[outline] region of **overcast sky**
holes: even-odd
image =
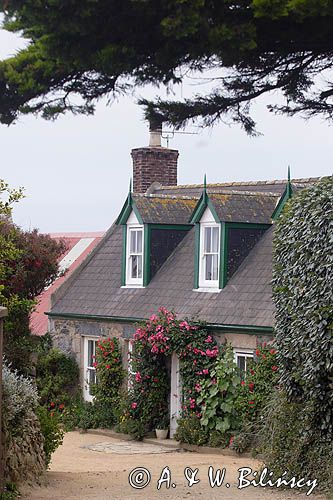
[[[14,209],[14,221],[25,228],[38,228],[43,232],[98,231],[107,229],[119,212],[126,196],[132,171],[130,152],[132,148],[148,145],[148,128],[142,117],[142,111],[135,103],[135,98],[127,97],[108,107],[105,100],[100,102],[93,117],[65,116],[54,122],[48,122],[40,118],[28,117],[20,118],[19,122],[9,127],[0,124],[1,177],[14,187],[25,186],[26,198]],[[273,115],[266,110],[267,98],[263,98],[254,108],[254,116],[263,135],[258,138],[249,138],[238,126],[230,127],[223,124],[205,130],[189,127],[190,132],[199,132],[195,135],[175,135],[169,146],[180,151],[178,173],[180,183],[201,183],[205,172],[208,182],[278,179],[285,178],[289,163],[293,178],[331,175],[333,168],[332,128],[324,121],[317,118],[307,122],[299,118],[289,118]],[[17,38],[0,29],[0,60],[13,54],[23,44]],[[193,86],[173,88],[177,98],[193,91]],[[144,91],[138,91],[138,95],[155,97],[157,89],[148,88]]]

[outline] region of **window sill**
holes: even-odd
[[[131,288],[145,288],[145,286],[138,284],[129,284],[121,286],[121,288],[126,288],[124,289]]]
[[[220,293],[221,291],[221,289],[220,288],[208,287],[200,287],[196,289],[194,289],[192,290],[196,292],[213,293]]]

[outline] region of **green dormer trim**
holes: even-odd
[[[138,220],[139,224],[143,224],[143,221],[141,216],[137,208],[131,192],[129,192],[128,196],[116,221],[116,225],[125,225],[132,211],[134,212]]]
[[[205,186],[202,194],[196,206],[192,216],[189,222],[190,224],[194,224],[199,223],[205,210],[208,207],[212,214],[216,223],[220,223],[219,217],[218,217],[214,207],[206,191]]]
[[[293,192],[290,175],[290,167],[288,167],[288,179],[286,187],[272,215],[272,220],[277,220],[281,213],[284,207],[288,200],[292,197],[293,193]]]

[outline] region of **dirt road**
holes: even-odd
[[[280,500],[309,498],[305,494],[297,495],[291,490],[283,492],[267,488],[249,486],[238,490],[240,472],[239,468],[249,467],[254,471],[259,469],[259,462],[249,459],[197,453],[179,452],[143,443],[125,442],[105,436],[73,432],[66,434],[63,445],[54,454],[50,469],[41,480],[41,485],[24,489],[22,499],[27,500],[63,499],[70,500],[81,500],[156,499],[160,498],[177,500],[190,498],[204,500],[224,499],[229,500]],[[213,478],[216,474],[216,470],[225,468],[226,472],[222,485],[211,488],[208,473],[210,466],[214,467]],[[135,468],[145,468],[140,476],[140,471],[133,472],[131,478],[132,484],[141,486],[151,478],[146,488],[138,489],[129,484],[129,475]],[[156,489],[164,469],[164,474],[161,489]],[[189,487],[191,478],[201,481]],[[315,496],[316,500],[324,500],[322,496]],[[195,475],[195,469],[199,469]]]

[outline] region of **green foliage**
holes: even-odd
[[[52,453],[62,444],[64,432],[63,431],[56,413],[50,412],[43,406],[39,406],[37,409],[37,414],[40,422],[41,428],[44,438],[44,449],[46,460],[46,465],[48,466],[50,462]]]
[[[178,425],[177,430],[174,436],[175,439],[181,442],[196,445],[202,446],[208,443],[209,438],[208,431],[201,425],[200,420],[195,414],[193,414],[178,420]]]
[[[98,426],[103,427],[111,427],[115,424],[116,420],[117,409],[120,403],[121,397],[121,388],[125,373],[122,367],[122,355],[118,338],[100,339],[97,344],[95,364],[96,370],[97,382],[92,389],[94,397],[94,401],[91,408],[94,414],[98,415]]]
[[[196,95],[189,99],[177,102],[163,101],[152,102],[142,101],[149,115],[161,114],[163,118],[177,127],[182,126],[189,120],[200,118],[208,125],[221,118],[238,123],[249,133],[254,133],[255,123],[249,114],[249,104],[260,95],[279,89],[285,94],[287,104],[277,110],[288,114],[303,113],[310,116],[320,113],[332,119],[331,82],[317,77],[331,66],[333,0],[255,0],[247,2],[222,2],[218,0],[168,0],[122,0],[75,0],[65,3],[61,0],[52,0],[44,10],[33,0],[23,2],[16,1],[2,2],[0,10],[5,13],[4,29],[20,34],[29,41],[28,47],[12,57],[0,62],[0,121],[8,125],[25,113],[40,113],[44,118],[53,119],[68,110],[74,113],[92,114],[95,102],[102,97],[131,91],[139,86],[152,83],[156,85],[181,82],[189,71],[196,71],[202,74],[214,68],[217,72],[211,93]],[[82,99],[80,105],[75,98],[78,94]]]
[[[55,405],[68,405],[77,394],[79,387],[79,369],[75,360],[56,348],[53,348],[39,355],[36,370],[36,382],[40,398],[40,404],[48,406],[52,403]]]
[[[16,485],[13,483],[7,483],[5,486],[4,492],[0,493],[0,500],[15,500],[18,498],[19,494],[19,492]]]
[[[281,389],[272,400],[267,411],[262,445],[268,465],[278,474],[285,470],[291,470],[302,477],[317,478],[321,489],[329,491],[333,491],[333,459],[332,450],[333,428],[333,300],[333,262],[332,255],[333,213],[333,178],[326,178],[296,195],[288,202],[277,223],[274,245],[273,296],[276,308],[276,340]]]
[[[281,384],[285,390],[290,401],[312,405],[314,413],[312,432],[317,431],[321,434],[333,437],[333,260],[332,256],[333,212],[333,178],[326,178],[307,189],[303,190],[289,201],[277,224],[274,243],[274,259],[273,296],[276,309],[276,343],[278,351],[278,362],[280,366]]]
[[[248,425],[251,422],[257,422],[266,406],[270,400],[271,396],[274,391],[279,379],[279,374],[276,349],[271,345],[264,344],[263,346],[258,346],[255,352],[256,357],[249,365],[241,383],[235,403],[235,407],[240,418],[244,425]]]
[[[202,404],[202,412],[201,425],[209,430],[215,430],[224,434],[231,433],[239,427],[240,421],[234,404],[237,397],[240,383],[240,379],[238,371],[234,361],[234,356],[232,347],[228,345],[223,353],[217,360],[215,366],[211,371],[211,379],[204,382],[197,404]]]
[[[4,323],[4,352],[7,359],[12,365],[22,373],[29,374],[30,364],[30,355],[34,348],[34,343],[30,334],[29,323],[29,317],[34,305],[34,300],[41,291],[54,280],[58,272],[58,259],[64,250],[64,245],[53,240],[49,236],[39,234],[36,230],[30,231],[24,231],[12,223],[10,216],[13,204],[20,200],[23,195],[22,189],[15,190],[10,188],[4,181],[0,180],[0,304],[8,308],[8,315]]]
[[[169,417],[168,401],[169,397],[170,383],[166,366],[166,357],[174,352],[178,355],[180,362],[180,372],[182,380],[182,392],[183,416],[194,413],[199,413],[201,407],[197,403],[197,397],[204,380],[208,378],[212,360],[216,358],[218,351],[216,343],[201,324],[191,324],[185,320],[178,320],[175,314],[161,307],[157,314],[153,314],[148,321],[142,323],[136,331],[134,338],[134,348],[131,362],[133,374],[130,381],[131,385],[129,406],[125,411],[126,417],[141,421],[147,431],[154,429],[159,425],[161,420],[167,421]]]
[[[30,412],[34,412],[38,404],[38,395],[32,381],[20,374],[4,363],[2,369],[3,399],[3,413],[7,428],[10,435],[14,436],[21,431],[22,424],[25,419],[29,418]]]
[[[265,462],[268,468],[273,471],[277,477],[287,470],[292,475],[309,479],[317,478],[319,491],[333,492],[333,451],[331,438],[307,431],[317,427],[315,413],[313,405],[288,401],[288,396],[281,390],[273,396],[267,408],[260,438],[261,450],[265,456]]]

